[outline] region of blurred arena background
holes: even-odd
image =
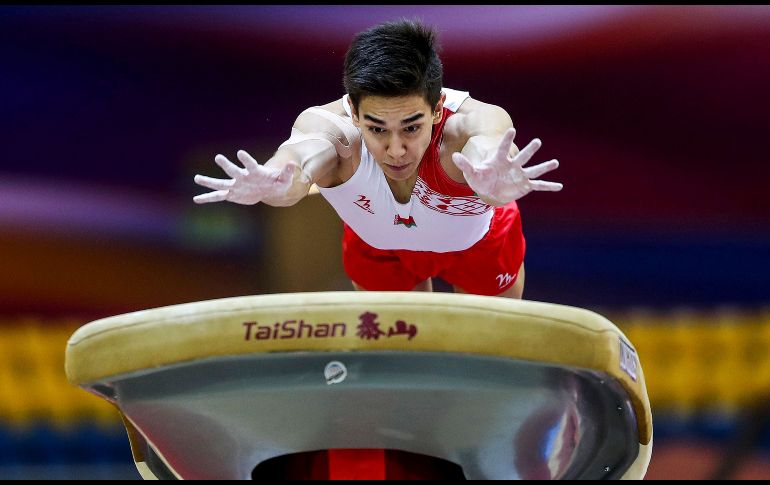
[[[40,6],[0,6],[0,360],[0,478],[138,478],[118,414],[108,404],[66,383],[62,364],[66,341],[76,328],[97,318],[177,303],[250,294],[351,289],[341,266],[341,223],[323,199],[314,196],[289,209],[193,204],[192,196],[205,191],[192,182],[195,173],[221,177],[213,156],[245,149],[263,162],[288,135],[293,119],[305,108],[342,97],[342,59],[353,34],[381,21],[402,17],[419,18],[440,30],[446,86],[470,91],[473,97],[505,107],[514,119],[519,147],[535,136],[544,140],[537,160],[560,159],[561,167],[547,178],[566,184],[559,194],[531,194],[520,202],[528,245],[526,298],[583,307],[602,313],[627,333],[640,354],[653,407],[655,442],[648,478],[770,478],[770,199],[767,143],[770,139],[770,6]]]

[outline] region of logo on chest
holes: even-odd
[[[403,225],[408,228],[416,227],[416,223],[414,219],[411,215],[407,218],[400,217],[399,215],[395,215],[394,224],[395,225],[399,225],[399,224]]]
[[[373,210],[371,208],[371,200],[367,198],[363,195],[359,195],[359,199],[358,200],[354,202],[357,206],[366,211],[372,214],[374,214]]]
[[[418,177],[412,194],[425,206],[437,212],[454,216],[474,216],[483,214],[492,209],[492,206],[484,202],[477,196],[448,196],[431,189],[425,181]]]

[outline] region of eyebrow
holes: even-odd
[[[402,125],[406,125],[415,121],[423,117],[424,117],[424,113],[419,113],[402,120],[401,123]],[[374,123],[381,125],[385,125],[385,121],[375,118],[368,114],[364,114],[364,119],[368,120]]]

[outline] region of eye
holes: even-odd
[[[386,130],[383,128],[376,126],[369,126],[368,129],[371,132],[375,134],[381,134],[385,132]]]
[[[417,124],[418,125],[411,125],[403,129],[408,133],[414,133],[418,132],[421,128],[421,125]]]

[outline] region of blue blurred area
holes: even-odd
[[[770,271],[770,239],[769,235],[680,234],[669,235],[649,233],[639,234],[611,233],[600,231],[575,234],[533,230],[528,234],[527,284],[526,298],[535,300],[554,301],[575,306],[624,308],[633,307],[668,308],[680,306],[711,308],[719,306],[760,307],[768,303],[768,275]]]
[[[131,458],[131,452],[124,427],[116,426],[110,429],[87,422],[75,425],[67,429],[62,429],[45,422],[40,422],[21,428],[4,424],[0,426],[0,479],[139,479],[140,477]]]
[[[62,429],[45,422],[38,422],[24,428],[10,427],[6,425],[0,428],[0,437],[3,453],[0,457],[0,466],[19,464],[30,465],[76,463],[86,464],[119,462],[131,457],[125,429],[121,426],[107,429],[88,422],[73,426],[68,429]]]

